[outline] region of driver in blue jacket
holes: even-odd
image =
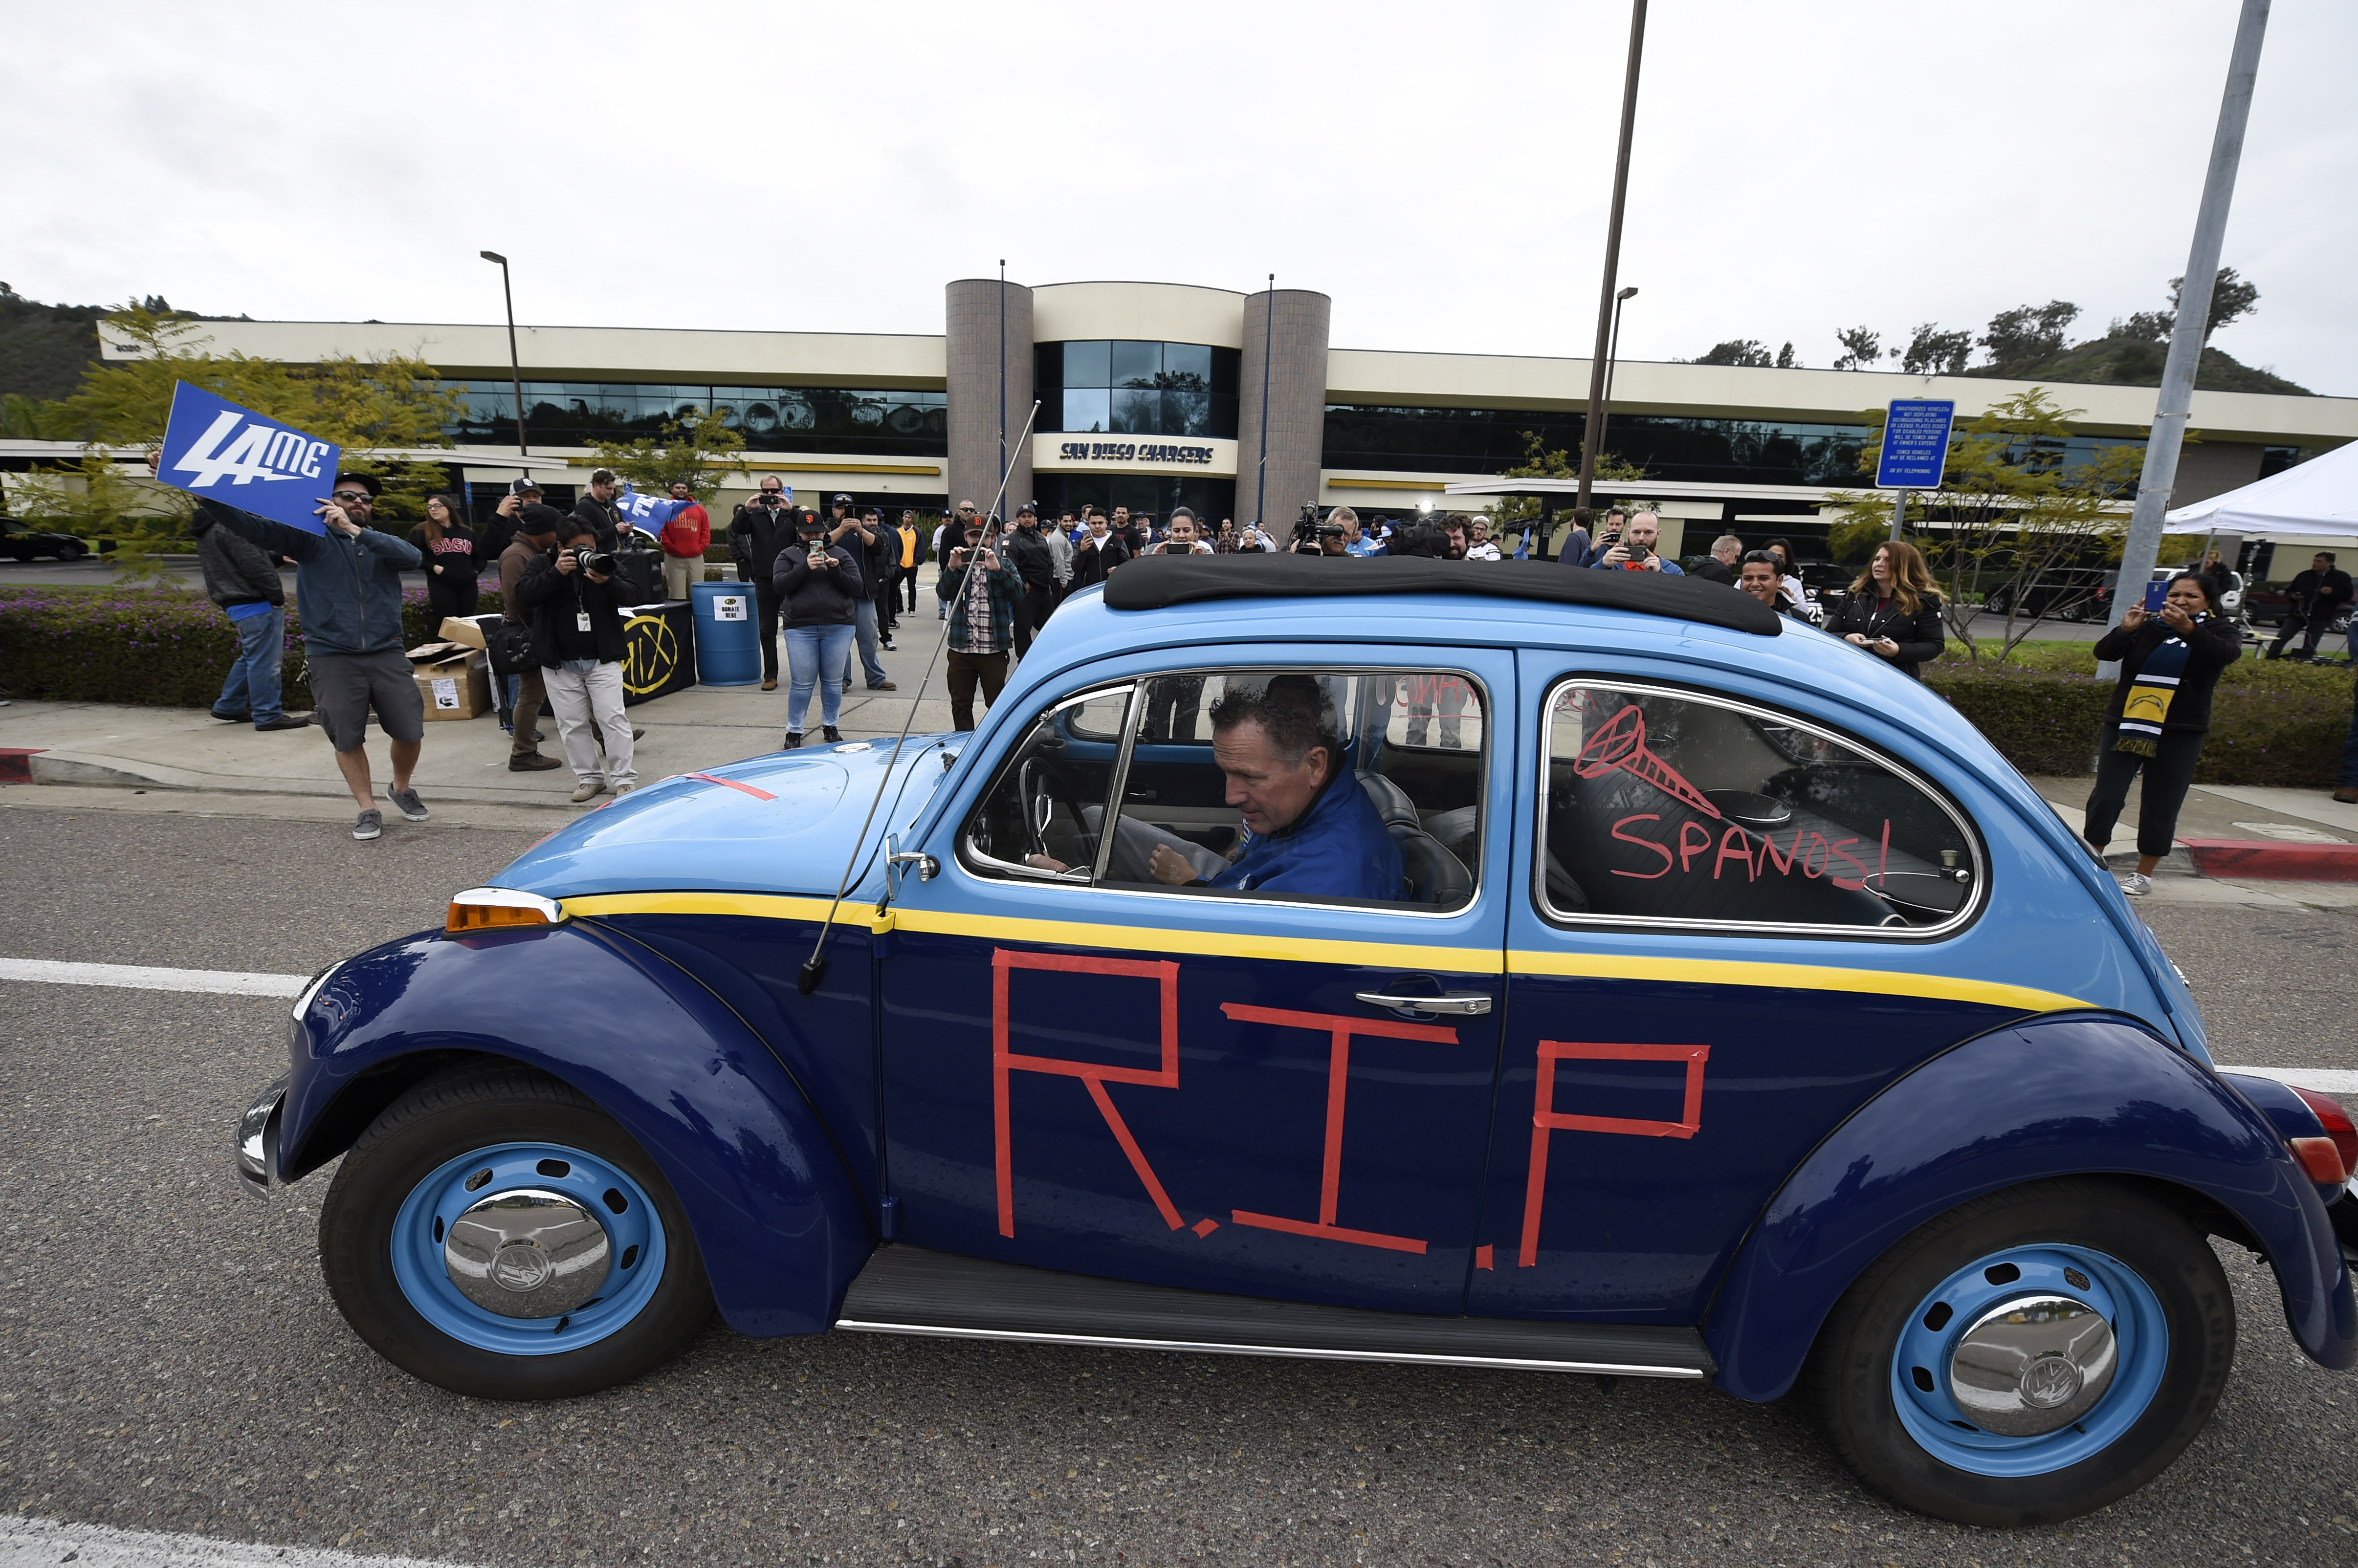
[[[1211,875],[1167,844],[1156,846],[1149,865],[1153,878],[1169,885],[1374,900],[1398,900],[1403,892],[1402,857],[1370,801],[1339,765],[1342,752],[1324,692],[1309,676],[1278,676],[1262,690],[1231,690],[1212,710],[1214,758],[1227,780],[1226,801],[1241,814],[1248,833],[1228,865]]]

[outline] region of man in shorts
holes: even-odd
[[[367,716],[373,708],[391,746],[392,778],[385,797],[408,821],[425,821],[429,814],[410,782],[423,742],[423,704],[404,647],[401,573],[420,567],[421,554],[401,538],[372,528],[375,481],[364,475],[341,472],[319,511],[329,531],[320,536],[200,497],[197,503],[232,532],[297,562],[296,591],[316,722],[326,730],[343,777],[360,810],[352,836],[359,840],[378,838],[383,828],[364,744]]]

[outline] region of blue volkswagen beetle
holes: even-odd
[[[290,1065],[238,1129],[243,1175],[259,1192],[341,1158],[319,1228],[325,1278],[354,1330],[416,1377],[487,1399],[573,1396],[642,1374],[721,1315],[751,1336],[860,1331],[1700,1379],[1750,1401],[1806,1389],[1843,1457],[1893,1499],[1969,1523],[2052,1521],[2106,1504],[2160,1473],[2204,1424],[2228,1376],[2236,1328],[2213,1235],[2266,1258],[2301,1349],[2332,1368],[2358,1360],[2358,1322],[2337,1228],[2358,1136],[2331,1100],[2213,1071],[2189,990],[2100,866],[1982,737],[1921,685],[1715,584],[1504,563],[1144,558],[1061,607],[978,732],[784,752],[669,780],[581,818],[450,904],[448,924],[323,970],[293,1009]]]

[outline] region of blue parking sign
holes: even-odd
[[[1876,483],[1877,488],[1935,489],[1941,484],[1955,405],[1952,400],[1896,399],[1889,401],[1884,436],[1877,462]]]
[[[324,524],[313,514],[333,482],[341,457],[341,447],[244,408],[182,381],[176,386],[157,475],[163,482],[290,526],[324,535]]]

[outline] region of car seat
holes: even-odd
[[[1378,773],[1357,773],[1357,780],[1399,849],[1409,886],[1408,901],[1446,908],[1462,904],[1471,897],[1472,879],[1465,865],[1422,827],[1414,802],[1398,784]]]

